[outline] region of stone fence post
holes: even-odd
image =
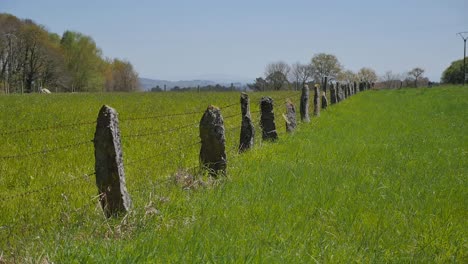
[[[219,108],[209,105],[203,115],[199,127],[199,135],[201,140],[200,159],[201,165],[208,170],[210,177],[216,177],[219,175],[226,176],[227,159],[225,149],[225,133],[223,117]]]
[[[96,129],[94,137],[95,159],[95,163],[96,183],[100,198],[100,203],[106,217],[116,216],[120,213],[124,213],[128,212],[131,206],[131,198],[127,191],[126,186],[122,152],[119,127],[118,114],[114,109],[104,104],[100,110],[98,115]]]
[[[261,112],[260,125],[262,129],[262,138],[263,140],[267,140],[274,141],[278,139],[278,135],[276,129],[274,112],[273,111],[273,99],[269,97],[262,97],[260,103]]]
[[[241,105],[241,109],[242,119],[240,137],[239,152],[243,152],[253,147],[254,143],[254,139],[255,131],[252,121],[250,113],[250,103],[248,94],[244,93],[241,93],[240,101]]]
[[[330,99],[331,104],[336,104],[337,102],[337,88],[336,90],[337,84],[331,84],[330,87],[330,95],[331,101]]]
[[[309,111],[309,88],[307,84],[304,84],[302,90],[300,105],[300,113],[302,122],[310,122]]]
[[[320,90],[319,85],[315,85],[314,88],[314,116],[320,116]]]
[[[296,119],[296,112],[294,104],[289,100],[287,100],[286,103],[286,113],[284,117],[286,122],[286,131],[291,133],[292,132],[296,129],[297,124]]]

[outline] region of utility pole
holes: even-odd
[[[460,32],[456,34],[461,36],[460,37],[464,40],[464,48],[463,65],[463,86],[465,85],[467,78],[468,80],[468,75],[466,71],[466,42],[468,38],[468,32]]]

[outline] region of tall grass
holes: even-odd
[[[45,259],[57,262],[100,262],[107,260],[118,263],[139,262],[262,262],[270,263],[351,262],[465,262],[467,258],[467,212],[468,188],[467,144],[468,91],[460,87],[375,91],[360,93],[332,107],[291,135],[281,134],[279,142],[267,144],[257,140],[257,147],[241,156],[234,153],[238,140],[238,129],[227,135],[229,152],[228,179],[209,182],[204,188],[186,189],[165,180],[180,169],[197,165],[198,145],[179,151],[176,144],[196,142],[198,131],[196,127],[170,134],[138,139],[124,137],[135,133],[199,121],[200,115],[164,119],[125,122],[125,118],[172,112],[201,111],[209,104],[227,105],[238,101],[238,94],[158,94],[66,95],[15,97],[1,97],[1,130],[12,130],[94,119],[101,104],[110,104],[120,112],[125,163],[161,152],[165,154],[147,162],[126,166],[128,189],[134,201],[134,210],[124,218],[106,220],[92,198],[96,193],[93,179],[83,178],[47,192],[2,202],[0,206],[0,226],[18,222],[19,227],[0,230],[0,249],[8,261],[31,261]],[[29,159],[0,161],[0,195],[8,195],[23,190],[31,190],[93,169],[93,151],[92,145]],[[63,145],[75,139],[92,138],[93,125],[78,128],[23,135],[2,136],[0,147],[5,155],[56,144]],[[240,124],[240,117],[226,119],[226,127],[234,128]],[[277,102],[277,122],[284,131],[284,123],[280,115],[284,107]],[[237,106],[225,109],[223,115],[227,116],[240,111]],[[256,111],[259,95],[254,94],[252,111]],[[286,94],[273,93],[273,97],[280,98]]]

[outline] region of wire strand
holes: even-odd
[[[23,192],[19,193],[13,195],[0,197],[0,201],[7,201],[23,197],[27,195],[41,193],[52,189],[58,186],[73,182],[81,178],[88,178],[91,176],[96,174],[96,172],[92,172],[94,173],[89,173],[85,174],[81,177],[75,176],[69,179],[63,180],[41,188]]]
[[[16,130],[10,131],[0,132],[0,136],[4,136],[13,134],[17,135],[18,134],[22,134],[34,132],[49,130],[55,130],[60,129],[73,127],[77,127],[89,125],[96,124],[96,121],[92,121],[88,122],[82,122],[71,124],[66,124],[54,126],[44,127],[33,128],[24,130]]]
[[[71,148],[76,147],[94,142],[94,140],[86,140],[88,141],[84,141],[57,147],[49,149],[45,149],[41,151],[37,151],[24,154],[11,155],[7,156],[0,156],[0,160],[4,160],[17,159],[28,157],[40,154],[47,154],[49,153]]]

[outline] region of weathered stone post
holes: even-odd
[[[131,198],[127,191],[126,186],[124,169],[119,127],[118,114],[114,109],[104,104],[100,110],[98,115],[96,129],[94,137],[95,159],[95,163],[96,183],[100,198],[100,203],[106,217],[116,216],[120,213],[125,213],[129,211],[131,206]]]
[[[346,99],[347,97],[347,84],[344,84],[343,87],[343,99]]]
[[[289,132],[293,132],[295,129],[297,125],[296,118],[296,113],[294,104],[288,99],[286,102],[286,114],[284,117],[286,121],[286,131]]]
[[[341,100],[339,101],[342,101],[346,99],[345,94],[346,85],[344,84],[341,85],[340,94]]]
[[[336,85],[336,98],[338,100],[336,100],[338,104],[341,100],[342,102],[341,93],[341,84],[337,82]]]
[[[274,141],[278,139],[278,137],[275,124],[275,118],[273,110],[273,99],[269,97],[262,97],[260,102],[261,114],[260,125],[262,129],[262,138],[263,140],[267,140]]]
[[[220,109],[210,104],[204,113],[201,119],[199,127],[199,133],[201,141],[200,158],[201,165],[208,170],[210,176],[215,177],[226,174],[227,161],[225,149],[225,133],[223,117],[222,117]]]
[[[325,75],[323,85],[323,89],[322,90],[326,92],[327,90],[328,77],[326,76]]]
[[[242,120],[241,127],[240,137],[239,152],[243,152],[253,147],[254,143],[254,139],[255,131],[252,121],[250,113],[250,103],[248,94],[244,93],[241,93],[240,101],[241,105]]]
[[[322,91],[321,104],[322,109],[326,109],[328,105],[328,99],[326,93],[326,91]]]
[[[304,84],[302,90],[300,105],[300,113],[302,122],[310,122],[309,111],[309,88],[307,84]]]
[[[322,91],[321,102],[321,107],[322,109],[326,109],[328,105],[328,99],[326,95],[327,89],[327,87],[328,81],[326,76],[325,79]]]
[[[317,83],[314,87],[314,116],[320,116],[320,93],[319,86]]]
[[[330,87],[330,92],[331,104],[336,104],[337,102],[337,97],[336,92],[337,92],[335,87],[337,87],[333,84],[331,84]]]

